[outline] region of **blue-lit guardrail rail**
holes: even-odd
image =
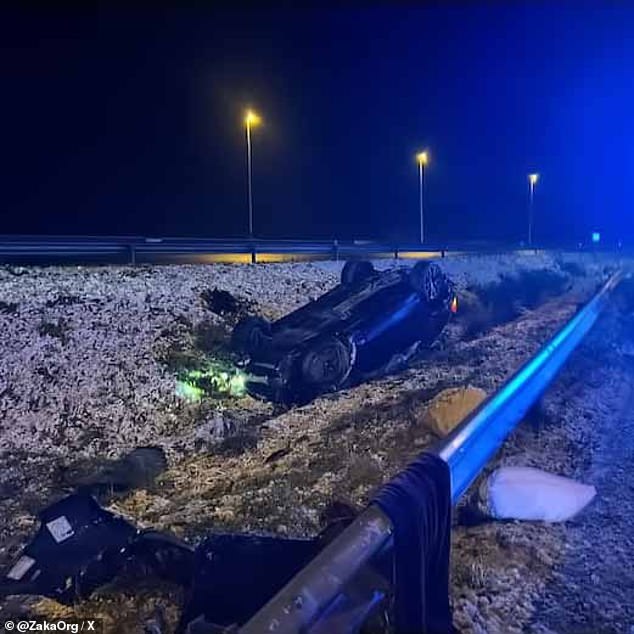
[[[359,621],[381,597],[381,589],[365,587],[365,596],[361,600],[358,593],[364,589],[354,582],[376,554],[392,547],[393,528],[387,516],[373,504],[365,510],[348,528],[301,571],[267,604],[240,629],[240,634],[284,634],[299,633],[322,634],[329,632],[354,632],[359,625]],[[446,461],[450,467],[453,504],[457,502],[531,406],[552,381],[565,362],[594,324],[622,277],[620,272],[612,276],[595,296],[493,395],[468,417],[445,439],[431,450]]]

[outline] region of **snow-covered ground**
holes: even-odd
[[[464,336],[460,323],[451,328],[440,346],[404,373],[321,398],[304,407],[284,410],[246,396],[189,403],[177,396],[174,360],[200,353],[200,333],[211,333],[221,348],[236,317],[212,312],[203,293],[215,288],[228,291],[250,311],[275,319],[336,285],[342,263],[81,268],[1,268],[0,279],[0,566],[11,562],[34,529],[36,511],[68,491],[66,475],[79,465],[122,454],[139,445],[160,445],[166,449],[171,467],[152,490],[134,492],[112,505],[138,524],[168,529],[194,541],[210,530],[262,530],[291,535],[309,535],[319,529],[319,514],[333,498],[364,505],[375,489],[435,438],[421,423],[426,402],[442,388],[468,384],[492,391],[573,313],[580,301],[587,298],[615,262],[591,256],[455,257],[441,262],[462,293],[526,270],[549,270],[568,275],[572,289],[562,298],[551,300],[473,338]],[[566,528],[515,524],[494,524],[472,529],[457,528],[454,535],[453,578],[456,623],[463,631],[518,632],[528,624],[566,540]],[[588,422],[577,418],[584,400],[560,402],[554,395],[552,417],[571,425],[553,425],[536,436],[531,428],[520,428],[501,456],[513,463],[548,465],[561,475],[578,476]],[[102,596],[78,606],[76,614],[102,615],[114,631],[138,626],[158,603],[172,620],[180,597],[173,589],[129,591]],[[26,606],[31,613],[54,613],[52,601],[31,602],[8,600],[0,613],[12,614]],[[586,378],[567,371],[552,394],[559,394],[566,379],[583,391]],[[376,266],[394,266],[394,261],[379,261]]]

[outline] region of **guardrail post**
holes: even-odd
[[[339,262],[339,248],[338,241],[336,238],[333,243],[333,252],[335,261]]]
[[[136,255],[135,248],[133,244],[129,244],[130,264],[133,266],[137,265],[136,264]]]

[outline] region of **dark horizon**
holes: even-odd
[[[153,235],[195,237],[239,237],[247,234],[246,151],[242,120],[246,107],[253,107],[264,120],[253,136],[255,234],[265,238],[346,238],[415,241],[418,235],[418,188],[415,152],[428,147],[431,157],[426,176],[426,233],[430,239],[521,240],[526,235],[529,171],[540,172],[535,199],[535,241],[588,239],[594,229],[605,239],[633,243],[634,164],[631,69],[634,62],[634,7],[592,4],[486,4],[478,7],[466,4],[318,10],[314,9],[28,9],[2,10],[4,56],[2,120],[6,167],[3,171],[5,198],[0,234]]]

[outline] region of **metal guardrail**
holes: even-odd
[[[528,250],[523,245],[506,243],[459,243],[455,242],[416,244],[398,244],[363,241],[337,241],[215,239],[169,238],[128,236],[112,237],[56,236],[0,236],[0,263],[37,264],[81,263],[100,264],[220,263],[285,262],[301,260],[371,258],[419,259],[445,257],[445,255],[507,253],[537,253],[543,248],[532,248]],[[566,250],[579,250],[572,247]]]
[[[352,524],[301,571],[266,605],[240,629],[240,634],[292,634],[334,631],[343,632],[356,631],[350,624],[358,614],[359,599],[352,606],[352,600],[345,590],[377,554],[393,547],[391,521],[378,507],[371,504]],[[573,351],[594,324],[621,278],[621,273],[616,273],[603,287],[539,352],[519,369],[501,388],[468,417],[444,440],[431,450],[447,462],[451,472],[452,500],[455,504],[531,406],[552,381]],[[377,589],[369,589],[364,602],[368,605],[376,603]],[[337,618],[337,629],[329,629],[328,619]]]

